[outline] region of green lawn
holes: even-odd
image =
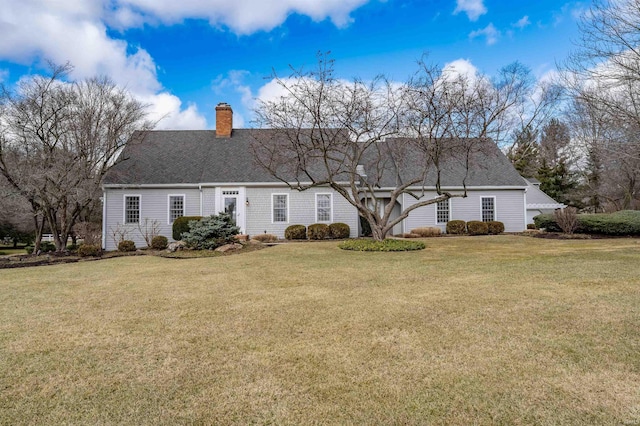
[[[340,251],[335,242],[286,244],[241,255],[182,260],[140,256],[54,266],[0,270],[0,424],[463,424],[640,424],[640,239],[585,240],[547,240],[514,236],[424,239],[428,249],[419,252],[381,253]]]

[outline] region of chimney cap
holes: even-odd
[[[231,108],[231,105],[229,103],[223,102],[219,102],[216,107],[216,109],[221,108]]]

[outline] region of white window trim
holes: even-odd
[[[315,194],[315,222],[318,223],[332,223],[333,221],[333,194],[328,192],[323,192],[321,193],[319,192]],[[330,219],[327,221],[320,221],[318,218],[318,195],[329,195],[330,209]]]
[[[493,221],[498,221],[498,213],[496,196],[481,196],[480,199],[480,221],[483,221],[483,207],[482,203],[483,199],[488,198],[492,198],[493,200],[493,208],[494,212],[493,216]]]
[[[439,222],[438,219],[438,203],[435,203],[435,223],[438,224],[445,224],[448,222]],[[448,204],[448,213],[449,221],[451,221],[452,213],[451,199],[450,198],[446,200]]]
[[[171,197],[182,197],[183,201],[183,216],[186,216],[186,194],[168,194],[167,197],[167,222],[170,226],[173,222],[171,220]]]
[[[142,208],[142,198],[141,194],[123,194],[123,223],[124,225],[135,224],[139,224],[142,218],[141,210]],[[139,198],[138,207],[138,222],[127,222],[127,207],[126,198],[128,198],[129,197],[137,197]]]
[[[290,211],[289,194],[287,193],[272,193],[271,196],[271,223],[274,224],[278,224],[289,223],[290,219],[290,214],[289,209]],[[287,216],[286,221],[277,221],[277,223],[274,219],[274,198],[275,196],[279,196],[282,195],[286,196],[286,200]]]

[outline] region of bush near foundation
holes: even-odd
[[[229,214],[223,213],[206,217],[198,221],[193,221],[189,222],[189,231],[182,234],[182,240],[191,248],[200,250],[207,249],[211,250],[221,246],[235,241],[235,237],[239,232],[240,228],[234,224]]]
[[[333,223],[329,225],[329,237],[333,239],[342,239],[349,238],[350,234],[350,228],[348,224],[342,223]]]
[[[163,250],[167,248],[168,244],[168,240],[165,236],[158,235],[153,238],[151,243],[151,247],[155,250]]]
[[[326,239],[329,235],[329,225],[320,223],[309,225],[307,230],[308,238],[311,240],[322,240]]]
[[[503,233],[505,229],[505,227],[503,223],[499,221],[488,221],[490,222],[486,222],[488,227],[488,233],[491,235],[497,235]]]
[[[272,234],[268,234],[264,233],[266,234],[259,234],[254,236],[253,239],[260,242],[264,243],[268,243],[275,242],[278,240],[277,236],[276,236]]]
[[[202,219],[202,216],[183,216],[174,220],[172,227],[172,236],[175,241],[178,241],[182,239],[182,234],[189,231],[189,221],[198,221]]]
[[[470,221],[466,223],[466,224],[469,235],[488,235],[489,231],[488,225],[487,222],[477,221]]]
[[[307,239],[307,228],[303,225],[291,225],[285,229],[285,238],[288,240],[302,240]]]
[[[433,237],[440,236],[441,234],[441,229],[436,227],[418,227],[420,228],[411,229],[410,234],[415,234],[419,236],[420,237]]]
[[[452,220],[448,222],[447,221],[446,230],[447,234],[451,234],[458,235],[464,234],[466,231],[466,225],[465,221],[461,220]]]
[[[98,256],[101,254],[102,250],[100,246],[99,245],[91,244],[82,244],[78,247],[77,252],[78,256],[83,257],[93,257]]]
[[[135,242],[130,240],[123,240],[118,243],[118,251],[123,252],[131,252],[136,250]]]

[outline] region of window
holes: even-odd
[[[131,223],[139,223],[140,219],[140,195],[136,195],[132,196],[124,196],[124,221],[126,224]]]
[[[274,223],[283,223],[288,221],[288,194],[272,194],[272,218]]]
[[[449,221],[450,207],[450,200],[449,199],[442,201],[438,202],[436,206],[436,223],[446,223]]]
[[[332,194],[325,194],[317,193],[316,196],[316,222],[332,222]]]
[[[169,223],[173,223],[176,219],[185,215],[185,195],[169,195]]]
[[[482,215],[482,222],[495,221],[495,197],[481,197]]]

